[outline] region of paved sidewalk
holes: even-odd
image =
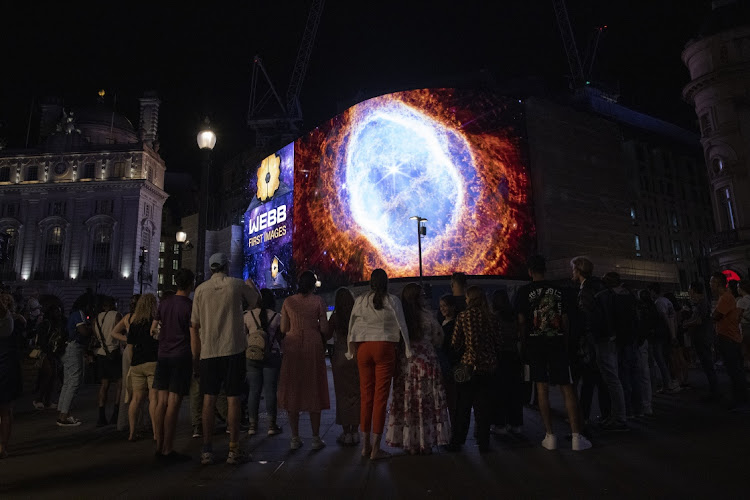
[[[673,396],[656,396],[656,418],[631,422],[631,432],[593,435],[594,449],[573,453],[563,435],[568,431],[561,417],[557,423],[560,450],[551,452],[539,447],[544,431],[537,411],[525,410],[524,440],[492,440],[493,452],[481,456],[471,439],[462,453],[450,454],[441,451],[429,456],[401,456],[375,463],[360,458],[358,447],[341,447],[334,441],[340,432],[333,410],[324,412],[321,434],[329,445],[321,452],[311,452],[309,420],[304,417],[300,427],[305,446],[296,452],[289,452],[289,427],[283,418],[284,434],[268,438],[264,419],[256,436],[244,439],[242,444],[253,453],[253,462],[240,466],[217,465],[204,467],[199,465],[200,440],[191,438],[187,401],[183,406],[176,448],[195,457],[191,463],[167,466],[155,462],[150,438],[132,444],[113,427],[96,428],[96,385],[81,388],[76,415],[85,422],[78,428],[58,428],[53,411],[34,412],[28,399],[19,400],[11,448],[12,456],[0,461],[0,498],[165,498],[188,497],[223,498],[373,498],[457,498],[749,498],[746,474],[750,447],[749,416],[733,414],[717,406],[703,406],[698,401],[702,390],[689,390]],[[219,459],[226,455],[229,437],[219,428],[213,445]],[[692,383],[702,385],[700,373],[692,372]],[[557,411],[563,408],[554,390]]]

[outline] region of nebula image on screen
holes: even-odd
[[[534,241],[534,227],[531,215],[527,161],[523,151],[524,129],[522,106],[519,101],[476,90],[430,89],[394,93],[363,101],[294,142],[294,216],[293,259],[298,269],[313,269],[329,281],[341,284],[368,279],[372,270],[381,266],[392,277],[418,276],[417,224],[410,216],[426,218],[427,234],[421,239],[424,275],[447,275],[457,270],[472,274],[523,276],[523,264]]]

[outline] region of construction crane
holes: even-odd
[[[248,124],[256,131],[256,148],[267,149],[271,144],[281,140],[292,140],[300,131],[302,124],[302,112],[299,100],[302,86],[309,62],[325,2],[325,0],[313,0],[285,97],[285,101],[281,98],[267,72],[259,55],[254,56],[251,83],[250,101],[248,112]],[[266,112],[267,103],[273,98],[278,102],[278,110],[270,114]],[[259,92],[259,81],[261,77],[265,87],[265,92]]]
[[[607,25],[597,27],[594,34],[593,44],[590,44],[588,52],[582,63],[573,32],[567,10],[565,0],[552,0],[563,44],[566,54],[570,71],[570,76],[571,80],[570,84],[572,89],[576,89],[589,84],[598,47],[600,38]]]

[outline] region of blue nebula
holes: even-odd
[[[343,203],[362,233],[391,261],[402,262],[413,259],[416,248],[416,222],[408,218],[417,215],[428,219],[429,237],[423,240],[423,248],[425,252],[458,224],[466,210],[465,175],[473,176],[475,171],[469,146],[461,134],[402,102],[392,101],[385,103],[366,103],[348,132],[345,157],[339,159],[338,172],[343,172],[344,188],[340,191]]]

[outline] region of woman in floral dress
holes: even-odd
[[[433,316],[425,310],[422,299],[422,289],[417,283],[410,283],[402,290],[402,304],[409,333],[412,354],[411,358],[406,358],[403,350],[399,349],[397,364],[397,374],[393,383],[393,398],[390,410],[390,418],[386,438],[388,446],[402,448],[412,454],[430,454],[434,446],[448,444],[450,437],[450,425],[440,366],[434,347],[442,345],[444,332]]]

